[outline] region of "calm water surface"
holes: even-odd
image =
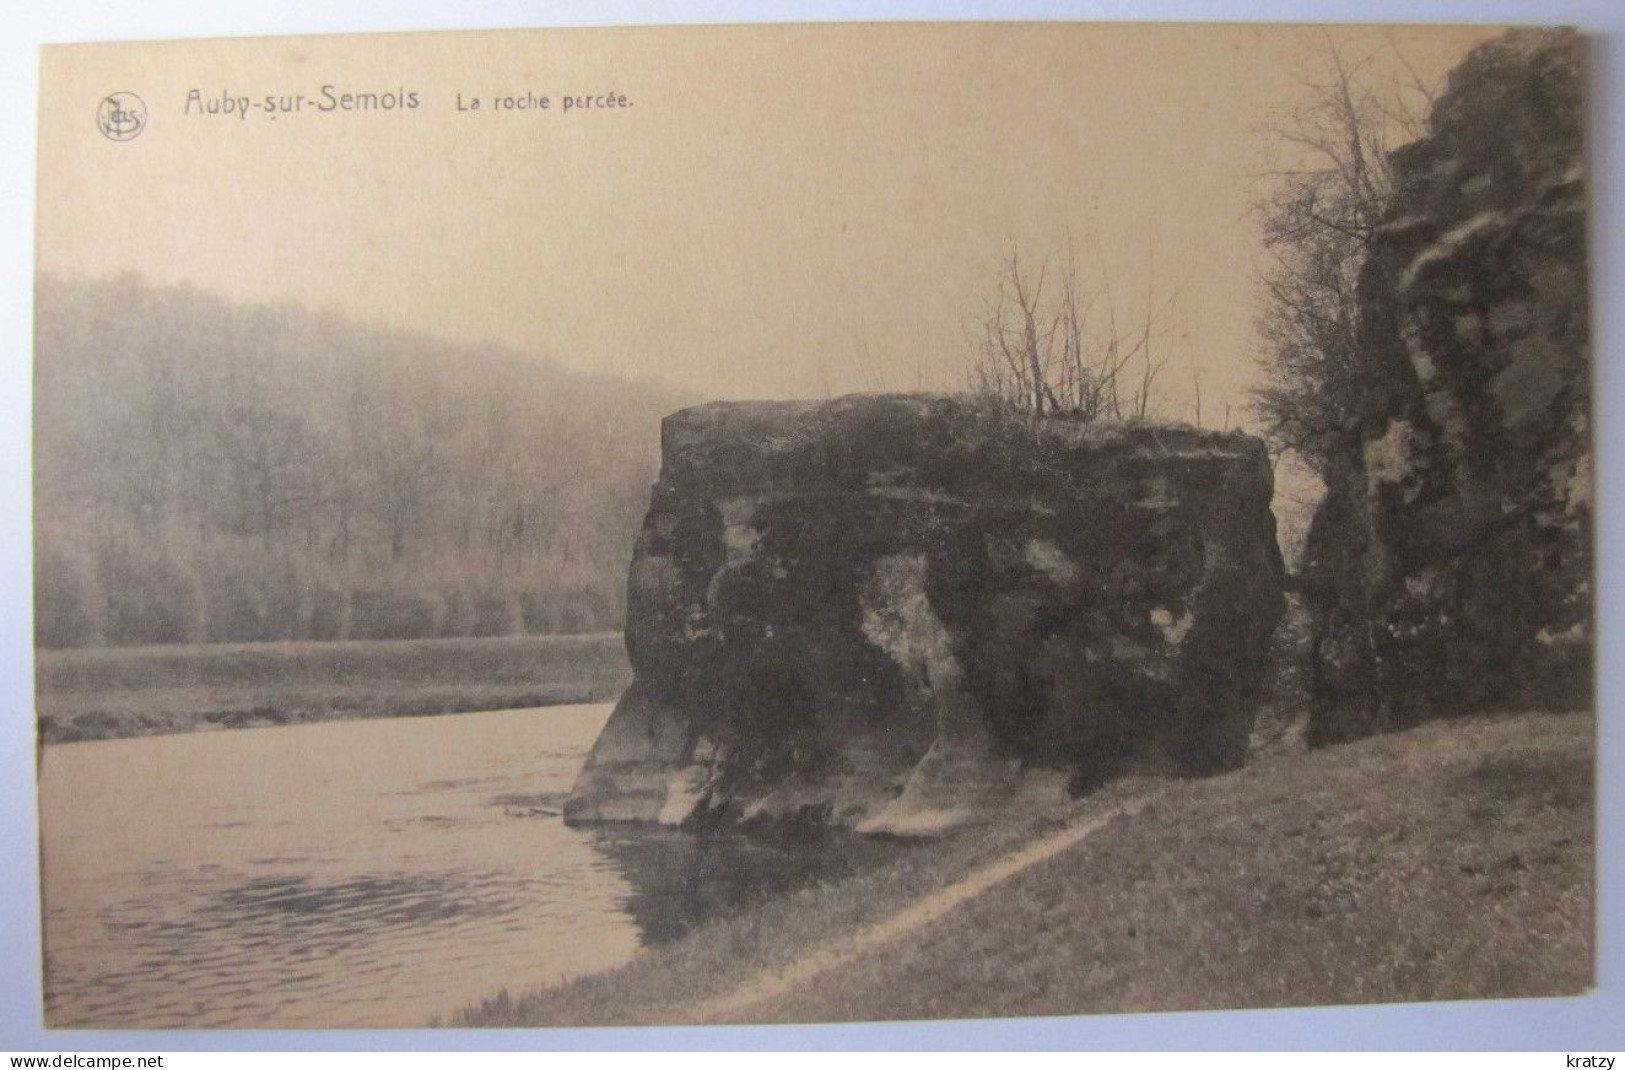
[[[554,815],[611,706],[593,705],[426,718],[344,722],[57,745],[44,748],[41,771],[47,1015],[50,1026],[263,1027],[420,1026],[505,987],[514,992],[620,964],[645,945],[674,937],[704,918],[828,875],[880,862],[897,848],[846,841],[775,845],[733,836],[569,829]]]

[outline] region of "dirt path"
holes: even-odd
[[[708,1023],[733,1020],[743,1012],[787,994],[875,950],[927,926],[1005,880],[1072,847],[1121,816],[1129,816],[1143,808],[1149,797],[1141,797],[1121,804],[1036,841],[936,891],[895,914],[815,950],[785,967],[761,971],[728,993],[696,1005],[691,1012],[693,1022]]]

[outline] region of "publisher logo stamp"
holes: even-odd
[[[132,140],[144,130],[147,123],[147,109],[141,98],[132,92],[121,91],[112,93],[102,99],[97,111],[97,124],[102,134],[111,140],[120,142]]]

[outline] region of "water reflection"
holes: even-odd
[[[623,903],[649,946],[672,941],[708,919],[724,915],[821,881],[845,876],[892,859],[903,847],[895,841],[881,841],[837,833],[776,837],[725,832],[695,833],[613,827],[595,833],[594,846],[611,860],[630,890]]]
[[[416,1026],[505,987],[522,988],[616,965],[637,952],[640,934],[622,906],[632,889],[585,834],[513,806],[505,796],[563,794],[607,714],[607,706],[585,706],[420,719],[292,726],[52,746],[41,757],[41,787],[48,1021],[52,1026]]]
[[[41,764],[47,1020],[54,1027],[418,1026],[502,989],[519,990],[618,965],[645,945],[668,941],[708,918],[811,882],[882,861],[898,848],[844,837],[783,841],[619,828],[595,832],[564,827],[556,812],[610,708],[597,705],[429,718],[273,727],[46,747]]]

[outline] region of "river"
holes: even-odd
[[[424,1025],[506,987],[512,993],[612,967],[710,917],[823,877],[879,863],[896,848],[843,838],[788,844],[723,834],[700,836],[657,830],[567,828],[555,813],[611,707],[587,705],[435,717],[326,723],[53,745],[42,750],[41,774],[47,1022],[54,1027],[411,1027]]]

